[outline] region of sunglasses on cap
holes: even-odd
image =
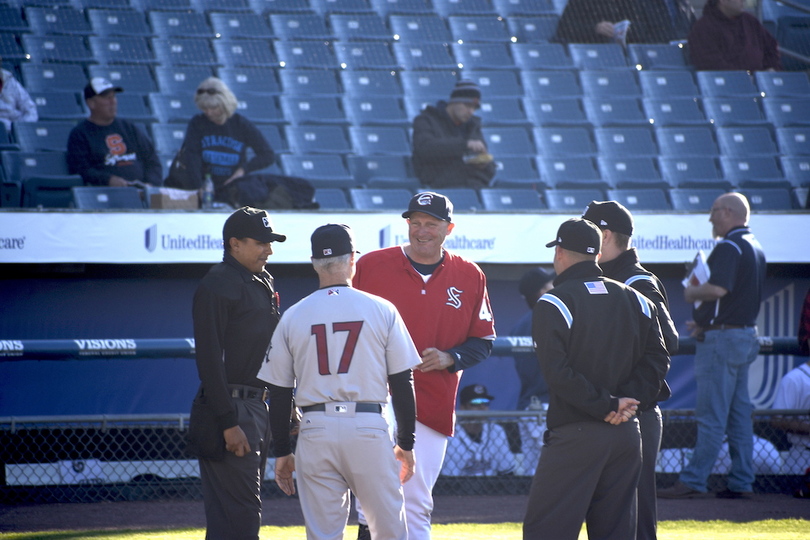
[[[490,403],[490,400],[485,398],[474,398],[468,402],[468,404],[473,405],[486,405]]]
[[[219,93],[217,89],[211,88],[199,88],[196,93],[199,95],[205,93],[210,95],[214,95]]]

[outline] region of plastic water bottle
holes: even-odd
[[[209,209],[213,208],[214,192],[214,185],[210,174],[206,174],[203,188],[202,197],[202,209]]]

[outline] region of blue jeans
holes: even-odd
[[[703,492],[707,491],[707,480],[727,433],[732,464],[727,481],[729,490],[741,492],[751,491],[754,480],[753,457],[753,431],[752,414],[753,408],[748,389],[749,366],[757,358],[759,347],[754,328],[706,331],[704,342],[697,342],[694,361],[697,390],[696,412],[697,428],[697,441],[690,461],[680,474],[680,481],[693,489]]]

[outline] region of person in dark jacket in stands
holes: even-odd
[[[631,21],[624,40],[627,43],[666,43],[686,38],[695,21],[694,11],[689,0],[569,0],[559,21],[554,41],[565,43],[610,43],[617,41],[615,24],[625,20]]]
[[[777,41],[752,14],[745,12],[745,0],[708,0],[703,9],[703,16],[697,21],[688,38],[691,61],[696,70],[727,70],[772,71],[781,70],[781,61]]]
[[[473,114],[480,107],[481,91],[473,81],[461,80],[455,86],[448,101],[439,100],[435,106],[428,106],[413,120],[413,165],[416,175],[423,186],[435,189],[448,188],[469,188],[478,189],[488,186],[495,173],[496,166],[487,148],[481,129],[481,119]]]

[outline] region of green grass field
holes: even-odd
[[[692,540],[696,538],[703,540],[806,540],[810,531],[810,521],[796,519],[759,521],[746,523],[736,523],[725,521],[700,522],[696,521],[672,521],[659,523],[659,540]],[[60,531],[33,533],[10,533],[0,534],[1,540],[78,540],[82,539],[105,540],[198,540],[204,537],[204,529],[181,529],[177,530]],[[433,526],[433,540],[463,540],[476,539],[521,540],[521,523],[502,523],[498,524],[450,524]],[[285,540],[306,539],[304,527],[268,527],[261,527],[260,540]],[[356,527],[348,527],[345,540],[355,540]],[[583,528],[579,538],[585,540],[587,536]]]

